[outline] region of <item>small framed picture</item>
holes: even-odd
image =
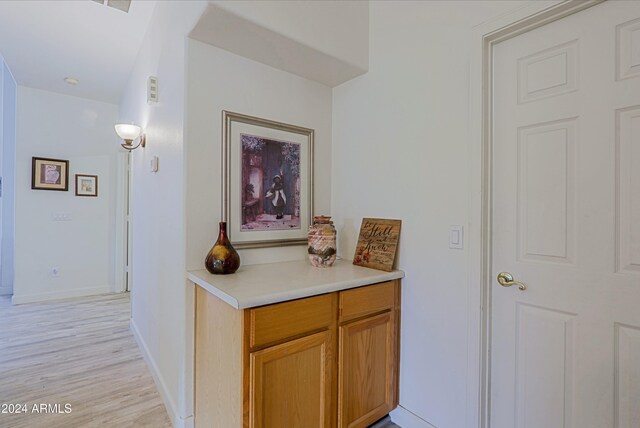
[[[32,157],[32,189],[66,191],[68,191],[68,164],[69,164],[68,160],[53,159],[47,158]]]
[[[98,197],[98,175],[79,174],[75,174],[75,196],[81,196]]]

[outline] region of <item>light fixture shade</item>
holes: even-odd
[[[139,137],[141,133],[141,127],[133,124],[115,124],[115,130],[119,137],[124,140],[129,142]]]

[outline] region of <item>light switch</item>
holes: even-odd
[[[158,172],[159,168],[159,160],[158,156],[153,156],[151,160],[150,161],[150,171],[154,173]]]
[[[451,225],[449,228],[449,248],[456,249],[463,249],[463,225]]]

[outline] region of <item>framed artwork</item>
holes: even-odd
[[[98,197],[98,175],[79,174],[75,174],[75,196],[81,196]]]
[[[47,158],[32,157],[32,189],[66,191],[68,191],[68,164],[69,164],[68,160],[53,159]]]
[[[226,222],[232,244],[238,249],[306,244],[308,226],[312,224],[313,206],[313,156],[314,130],[231,112],[223,111],[222,178],[222,219]]]
[[[354,265],[362,266],[385,271],[392,271],[395,259],[400,234],[401,224],[401,220],[382,219],[370,218],[364,218],[361,225],[356,251],[353,261]]]

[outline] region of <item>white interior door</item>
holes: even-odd
[[[497,44],[494,51],[493,99],[492,238],[490,422],[491,428],[609,428],[640,428],[640,1],[609,1]],[[495,277],[505,271],[527,286],[526,290],[499,285]]]

